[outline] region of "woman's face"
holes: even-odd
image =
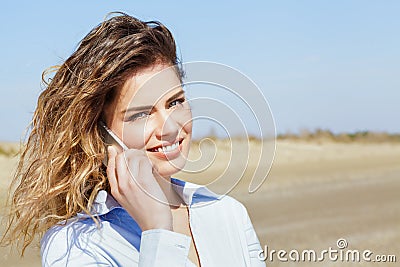
[[[190,145],[192,128],[190,107],[185,97],[180,81],[174,68],[164,64],[157,64],[148,68],[142,70],[129,77],[122,87],[118,91],[116,96],[112,103],[105,107],[104,112],[107,126],[123,141],[128,148],[142,150],[146,152],[153,165],[161,176],[168,177],[180,170],[184,167],[189,150]]]

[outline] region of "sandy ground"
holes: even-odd
[[[398,263],[357,263],[342,261],[332,261],[325,254],[325,260],[320,262],[297,262],[290,260],[287,254],[288,262],[278,261],[276,253],[266,259],[267,266],[399,266],[400,256],[400,144],[362,144],[356,143],[344,144],[328,142],[324,143],[281,141],[277,143],[275,160],[268,177],[259,190],[252,194],[248,194],[248,186],[257,164],[257,157],[260,151],[259,143],[253,141],[248,147],[246,142],[235,146],[235,154],[241,157],[232,157],[230,162],[229,144],[225,142],[217,142],[216,146],[204,143],[199,151],[195,145],[190,158],[198,158],[201,151],[206,161],[196,163],[207,167],[207,160],[213,161],[213,165],[201,173],[179,173],[178,177],[198,183],[205,184],[214,182],[208,186],[219,193],[227,192],[246,205],[262,247],[268,246],[268,252],[282,250],[289,252],[293,250],[315,250],[319,257],[320,252],[330,248],[345,252],[349,250],[357,250],[361,252],[367,249],[373,252],[371,259],[378,255],[395,255]],[[0,266],[40,266],[39,250],[31,247],[22,261],[8,248],[0,248]],[[16,160],[0,156],[0,191],[3,204],[7,185]],[[262,171],[269,170],[270,145],[260,163]],[[347,241],[348,247],[342,250],[338,249],[336,242],[342,237]],[[230,191],[235,180],[239,180],[238,184]],[[243,171],[242,179],[237,179]],[[213,156],[213,151],[217,151],[216,157]],[[247,163],[247,154],[251,155]]]

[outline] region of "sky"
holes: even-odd
[[[169,28],[174,36],[183,62],[198,61],[218,62],[240,71],[255,83],[267,99],[274,118],[277,133],[296,132],[305,129],[328,129],[334,132],[375,131],[400,132],[399,116],[400,112],[400,1],[344,0],[326,1],[322,0],[252,1],[137,1],[21,1],[15,0],[2,3],[0,55],[1,62],[0,67],[0,120],[1,124],[0,141],[17,141],[21,139],[35,109],[37,97],[44,88],[41,84],[41,72],[49,67],[65,61],[77,47],[79,41],[111,11],[123,11],[142,20],[159,20]],[[212,131],[213,126],[202,125],[200,132],[206,133]]]

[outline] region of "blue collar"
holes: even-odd
[[[210,191],[207,187],[200,185],[188,182],[175,178],[171,178],[171,184],[173,188],[182,199],[186,205],[191,206],[199,203],[208,202],[212,201],[219,200],[222,196]],[[97,216],[104,215],[113,210],[117,208],[122,208],[120,204],[113,198],[111,194],[109,194],[104,190],[98,191],[98,193],[91,209],[91,214]],[[90,216],[84,213],[77,213],[78,218],[89,218]]]

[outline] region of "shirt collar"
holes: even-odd
[[[207,187],[200,185],[188,182],[175,178],[171,178],[171,183],[172,187],[183,200],[187,206],[191,206],[198,203],[219,200],[222,196],[210,191]],[[98,191],[98,193],[91,209],[91,214],[99,216],[106,214],[114,209],[119,208],[123,207],[113,198],[111,194],[109,194],[104,190]],[[81,212],[76,215],[80,218],[87,218],[91,216]]]

